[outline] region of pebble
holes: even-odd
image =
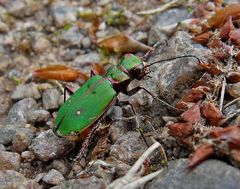
[[[0,151],[0,170],[6,170],[10,169],[17,170],[20,168],[20,155],[18,153],[5,151]]]
[[[58,90],[54,88],[50,89],[48,89],[43,92],[42,97],[43,104],[43,108],[47,110],[53,110],[58,108],[60,104],[60,98],[61,96]]]
[[[0,136],[0,144],[7,145],[9,145],[12,141],[16,133],[16,127],[13,125],[0,125],[0,131],[1,129]]]
[[[60,37],[60,40],[61,44],[68,46],[72,46],[76,45],[77,46],[81,46],[81,43],[84,37],[82,33],[80,32],[78,27],[72,27],[66,31],[64,31]]]
[[[70,171],[70,164],[68,163],[69,162],[62,159],[55,159],[57,160],[52,160],[54,161],[50,164],[49,168],[50,167],[59,171],[62,175],[67,176]]]
[[[32,151],[23,151],[21,154],[21,158],[26,162],[32,162],[35,158],[35,157]]]
[[[47,39],[44,37],[38,37],[33,44],[33,49],[36,53],[40,54],[47,51],[51,48],[51,44],[48,39]]]
[[[85,37],[83,38],[81,44],[82,42],[83,49],[87,49],[91,47],[91,39],[89,37]]]
[[[48,118],[49,119],[51,115],[47,110],[43,110],[43,109],[41,110],[36,110],[30,111],[28,117],[28,121],[32,123],[43,123],[47,122]]]
[[[42,180],[46,183],[52,185],[58,185],[60,184],[65,180],[62,174],[58,171],[54,169],[51,169],[47,174],[43,176]]]

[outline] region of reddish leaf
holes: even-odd
[[[227,6],[224,8],[217,11],[216,11],[215,15],[214,15],[208,20],[208,24],[210,28],[215,28],[220,27],[226,22],[228,17],[231,16],[232,16],[233,19],[236,19],[240,17],[240,4],[232,4],[228,6]]]
[[[228,127],[221,129],[213,130],[210,134],[210,136],[216,139],[221,140],[227,141],[228,144],[231,149],[239,148],[240,146],[240,126],[230,126],[232,127]]]
[[[106,71],[101,65],[97,64],[93,64],[92,69],[93,72],[99,75],[105,75],[106,73]]]
[[[69,67],[62,65],[57,65],[53,66],[48,66],[48,67],[35,70],[33,73],[34,76],[37,77],[44,79],[51,79],[67,81],[73,81],[79,78],[80,78],[86,81],[89,77],[84,73]]]
[[[221,120],[225,118],[224,117],[222,113],[220,111],[213,103],[205,101],[205,103],[204,101],[201,109],[203,114],[203,115],[210,124],[214,126],[218,126]]]
[[[99,19],[96,17],[94,17],[92,21],[92,25],[89,29],[89,35],[91,39],[94,43],[97,43],[97,40],[96,33],[99,27],[100,23]]]
[[[213,145],[209,144],[204,144],[198,148],[197,149],[192,155],[189,159],[188,166],[188,168],[192,168],[198,165],[202,162],[207,159],[212,155],[214,154],[214,149]]]
[[[188,122],[186,123],[176,123],[168,125],[167,126],[169,129],[169,134],[175,137],[182,139],[184,139],[192,135],[194,131],[193,132],[193,128],[192,123]]]
[[[194,17],[201,18],[199,17],[203,17],[209,14],[209,11],[207,9],[207,3],[209,2],[205,1],[207,2],[204,2],[198,5],[195,9],[193,13]]]
[[[195,124],[193,123],[199,123],[201,119],[200,106],[200,101],[186,111],[180,115],[180,118],[185,121],[188,122]]]
[[[208,74],[204,74],[203,77],[202,77],[192,85],[192,88],[196,88],[202,86],[208,87],[209,86],[212,79],[210,75]]]
[[[236,98],[240,97],[240,82],[232,84],[228,84],[227,88],[227,92],[233,97],[237,97]]]
[[[228,80],[233,83],[235,83],[240,82],[240,72],[235,71],[233,72],[229,72],[227,75]]]
[[[183,98],[176,104],[176,108],[177,106],[178,108],[184,104],[191,102],[194,102],[195,103],[199,101],[203,96],[205,94],[210,90],[209,87],[203,86],[198,86],[200,87],[193,88],[186,94],[183,96]]]
[[[106,49],[111,52],[120,53],[131,53],[142,52],[146,52],[152,49],[152,47],[150,47],[144,44],[137,41],[129,36],[122,33],[115,35],[102,40],[98,42],[98,45],[102,48]]]
[[[227,39],[229,38],[229,34],[232,30],[236,29],[235,28],[232,22],[232,16],[229,16],[227,21],[223,26],[220,31],[220,38],[223,39]]]
[[[220,67],[216,64],[210,63],[204,64],[206,63],[200,63],[198,64],[200,68],[211,74],[215,75],[219,75],[220,74],[224,72],[219,68]]]
[[[192,40],[203,45],[207,45],[209,41],[210,37],[214,34],[210,31],[203,33],[192,38]]]
[[[240,29],[234,29],[236,30],[232,30],[229,34],[229,37],[234,44],[239,48],[240,48]]]

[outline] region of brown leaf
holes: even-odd
[[[214,154],[214,149],[213,145],[209,144],[204,144],[198,148],[197,149],[192,155],[189,159],[188,166],[188,168],[192,168],[198,165],[202,162],[207,159],[212,155]]]
[[[79,78],[80,78],[86,81],[89,77],[84,73],[69,67],[62,65],[55,65],[53,66],[49,66],[45,68],[41,68],[34,71],[33,74],[36,77],[38,77],[42,79],[51,79],[67,81],[73,81]]]
[[[227,75],[227,77],[230,82],[235,83],[240,82],[240,72],[238,71],[239,72],[236,71],[232,71],[234,72],[229,72]]]
[[[200,106],[200,101],[186,111],[180,115],[180,118],[185,121],[188,122],[195,124],[193,123],[199,123],[201,119]]]
[[[226,141],[231,149],[235,149],[240,147],[240,126],[231,126],[221,129],[214,129],[210,134],[211,137],[219,140],[223,140]]]
[[[209,73],[214,75],[218,75],[224,72],[219,68],[220,67],[216,64],[212,63],[202,63],[202,62],[198,64],[200,68]]]
[[[209,41],[210,37],[214,34],[210,31],[203,33],[192,38],[192,40],[203,45],[207,45]]]
[[[240,48],[240,29],[236,29],[231,31],[230,30],[229,37],[234,44],[239,48]]]
[[[100,47],[105,49],[111,52],[120,53],[120,54],[127,53],[146,52],[152,49],[152,47],[151,47],[139,42],[127,35],[122,33],[115,35],[102,40],[98,42],[98,44]]]
[[[97,40],[96,33],[99,27],[100,23],[99,19],[97,18],[99,17],[94,17],[92,21],[92,25],[89,29],[88,31],[89,33],[89,37],[91,38],[92,42],[97,43]]]
[[[207,2],[204,2],[198,5],[195,9],[193,13],[194,17],[199,18],[203,17],[209,14],[209,11],[207,9],[207,3],[209,2],[205,1]]]
[[[192,135],[194,131],[193,132],[193,128],[192,123],[188,122],[186,123],[176,123],[168,125],[167,126],[169,129],[169,134],[172,136],[182,139],[184,139]]]
[[[232,21],[232,16],[229,16],[227,21],[220,30],[220,37],[221,39],[225,39],[225,40],[229,39],[229,34],[232,30],[236,29],[235,28]]]
[[[105,75],[106,74],[106,70],[99,64],[93,64],[92,69],[92,71],[96,74],[101,75]]]
[[[214,126],[218,126],[221,120],[225,118],[224,117],[222,113],[220,111],[213,103],[205,101],[202,106],[201,110],[203,114],[203,115],[210,124]]]
[[[228,17],[231,16],[232,16],[233,19],[236,19],[240,17],[240,4],[232,4],[228,6],[215,12],[215,14],[207,21],[210,28],[216,28],[220,27],[226,22]]]
[[[204,95],[205,94],[210,90],[209,87],[203,86],[198,86],[200,87],[193,88],[186,94],[183,96],[179,103],[182,102],[193,102],[195,103],[199,101]]]
[[[240,97],[240,82],[237,83],[232,84],[228,84],[227,87],[227,91],[232,97],[236,97],[236,98]]]

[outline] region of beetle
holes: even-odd
[[[81,134],[88,130],[88,134],[82,146],[82,148],[77,158],[81,158],[84,154],[99,124],[98,124],[101,119],[106,113],[109,108],[114,105],[122,106],[125,105],[129,105],[134,115],[136,115],[135,109],[129,101],[118,101],[117,96],[120,92],[130,96],[136,93],[140,90],[144,90],[154,98],[158,98],[154,94],[143,87],[139,86],[130,90],[127,89],[128,85],[135,79],[140,80],[150,72],[150,66],[162,62],[187,57],[196,58],[200,64],[199,58],[193,55],[185,55],[163,60],[161,60],[148,64],[140,58],[132,54],[125,54],[121,59],[119,64],[113,66],[108,69],[105,75],[98,75],[92,72],[92,77],[88,80],[68,98],[60,108],[54,124],[54,131],[57,135],[68,138],[70,140],[77,138]]]

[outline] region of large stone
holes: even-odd
[[[4,151],[0,151],[0,170],[5,170],[9,169],[18,170],[20,167],[20,155],[17,153]]]

